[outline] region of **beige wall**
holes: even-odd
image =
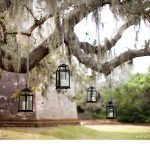
[[[19,113],[17,112],[18,108],[18,102],[11,98],[11,97],[13,93],[17,88],[16,79],[16,74],[11,73],[7,73],[0,84],[0,120],[3,119],[77,119],[77,116],[76,103],[71,101],[71,99],[67,97],[73,94],[73,89],[68,90],[64,93],[66,94],[61,94],[57,93],[56,88],[55,90],[55,85],[51,85],[49,88],[49,91],[47,95],[47,99],[42,96],[41,95],[41,89],[40,85],[38,89],[35,93],[34,109],[34,113]],[[20,86],[19,84],[20,89],[23,89],[24,87],[24,77],[25,76],[21,75],[22,79],[20,81]],[[5,114],[10,114],[6,116]]]
[[[66,90],[66,92],[65,94],[59,93],[58,94],[55,88],[55,84],[54,86],[49,87],[49,91],[47,95],[47,98],[43,98],[41,95],[41,92],[36,92],[36,106],[37,112],[36,114],[38,119],[77,119],[77,116],[76,103],[70,100],[66,95],[71,92],[71,89]],[[39,88],[40,90],[40,87]]]

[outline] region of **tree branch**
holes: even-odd
[[[80,4],[81,5],[75,5],[75,9],[69,13],[69,16],[65,19],[68,20],[69,25],[68,23],[68,25],[72,27],[72,28],[84,18],[91,12],[98,8],[98,7],[102,7],[107,4],[111,4],[111,0],[103,0],[99,1],[95,0],[82,0]]]
[[[77,37],[73,31],[74,29],[74,25],[75,25],[79,22],[92,11],[94,11],[97,7],[101,7],[105,4],[101,1],[95,0],[83,0],[82,2],[83,4],[78,7],[76,6],[74,10],[65,18],[68,28],[66,28],[65,41],[66,42],[67,42],[69,48],[74,56],[76,56],[80,63],[82,63],[87,67],[104,74],[107,75],[114,69],[118,66],[125,62],[133,59],[133,58],[145,56],[150,56],[150,48],[148,48],[137,50],[130,50],[125,52],[121,54],[117,57],[108,62],[102,63],[96,62],[93,57],[90,57],[84,52],[80,49],[88,45],[87,43],[80,43]],[[30,70],[34,68],[49,52],[49,49],[47,45],[47,41],[44,41],[43,43],[32,51],[29,56],[29,66]],[[0,54],[0,68],[9,72],[16,72],[16,70],[10,60],[13,59],[10,55],[5,55],[4,51],[0,49],[1,53]],[[114,37],[114,38],[109,41],[111,43],[108,47],[108,41],[104,44],[103,49],[105,46],[107,50],[114,46],[116,43],[121,37],[123,32],[127,27],[133,23],[133,21],[131,24],[127,24],[122,26],[119,30],[119,31]],[[56,37],[60,35],[58,35],[58,31],[54,31],[54,33],[50,35],[49,39],[48,40],[53,49],[56,49],[59,45],[60,47],[61,43],[60,38]],[[21,33],[28,36],[30,36],[33,30],[38,26],[44,23],[49,17],[47,16],[48,17],[43,17],[42,19],[35,22],[26,33]],[[21,58],[21,62],[20,66],[19,73],[26,73],[26,67],[27,59],[25,58]],[[90,44],[90,49],[88,49],[89,52],[93,51],[93,48],[95,49],[94,52],[98,52],[98,49],[95,48],[91,45]],[[3,59],[6,59],[7,63],[7,66],[3,64]],[[112,2],[109,0],[104,0],[102,1],[106,3]],[[79,16],[79,12],[84,15]],[[86,9],[86,5],[88,5],[88,9]],[[59,21],[58,23],[58,29],[59,27]]]
[[[1,20],[0,23],[0,31],[1,29],[0,34],[0,43],[6,43],[7,39],[6,41],[6,30],[5,26]]]
[[[118,30],[118,31],[115,36],[111,39],[110,40],[106,39],[104,43],[104,45],[95,46],[90,44],[87,42],[80,42],[80,46],[85,52],[85,53],[89,54],[88,53],[94,54],[93,53],[97,54],[99,50],[100,51],[102,52],[100,53],[105,53],[109,50],[116,45],[117,42],[121,39],[122,35],[126,29],[135,23],[135,22],[136,21],[132,20],[130,21],[129,21],[123,24]]]
[[[11,0],[1,0],[0,3],[0,11],[1,13],[8,9],[9,8],[11,4]]]
[[[26,11],[29,11],[31,15],[34,19],[34,20],[38,20],[37,19],[34,15],[32,11],[28,6],[24,4],[23,6],[28,10]]]
[[[84,64],[87,68],[91,68],[91,69],[101,73],[104,73],[106,75],[110,74],[113,69],[114,69],[123,63],[133,59],[133,58],[145,56],[150,56],[150,48],[141,49],[137,50],[129,50],[121,54],[117,57],[108,62],[102,63],[97,62],[93,57],[90,57],[87,55],[82,51],[81,50],[80,46],[79,42],[80,43],[75,33],[72,33],[71,37],[69,37],[69,42],[68,46],[70,50],[71,50],[74,55],[75,56],[76,56],[80,63]]]
[[[48,16],[46,16],[42,18],[39,20],[34,20],[34,24],[32,25],[31,26],[28,30],[29,31],[23,32],[24,31],[19,32],[15,32],[17,31],[13,32],[6,32],[6,34],[19,34],[28,36],[32,36],[31,35],[35,28],[36,28],[44,23],[48,18],[53,17],[50,15]]]
[[[150,56],[150,48],[144,48],[146,49],[133,50],[129,50],[121,54],[117,57],[108,62],[106,62],[102,64],[100,64],[98,68],[99,68],[99,72],[102,73],[104,73],[106,75],[110,74],[111,72],[112,71],[117,67],[125,62],[126,62],[133,59],[134,58],[146,56]]]
[[[30,61],[29,66],[30,70],[34,68],[49,52],[49,49],[45,47],[42,45],[41,45],[35,49],[31,54],[30,52],[29,59],[29,63]],[[0,55],[0,68],[8,72],[16,72],[17,74],[17,69],[15,68],[14,67],[12,63],[11,62],[12,58],[6,59],[8,58],[3,57],[3,55]],[[20,68],[18,72],[19,73],[26,73],[27,69],[26,71],[27,67],[26,69],[27,58],[21,58],[20,63]],[[2,49],[0,49],[0,52],[3,54],[4,53]],[[7,64],[4,64],[5,63]]]
[[[80,42],[80,46],[82,50],[83,49],[86,54],[90,54],[88,53],[92,54],[95,53],[93,54],[97,54],[99,50],[99,47],[97,46],[91,45],[90,43],[86,42]]]
[[[51,36],[40,45],[32,51],[29,55],[29,70],[33,69],[44,57],[48,55],[50,50],[49,49],[47,45],[48,45],[48,41],[51,43],[49,43],[53,49],[55,49],[60,46],[61,42],[59,38],[57,38],[58,34],[57,31],[54,31],[54,33],[50,35]],[[26,71],[27,67],[26,69],[27,58],[24,57],[20,58],[20,69],[18,69],[19,71],[15,68],[14,67],[11,60],[13,59],[17,60],[18,59],[12,58],[12,56],[11,55],[6,53],[4,50],[0,49],[0,68],[8,72],[25,73],[26,73],[27,69]],[[6,64],[7,62],[7,65],[5,65],[3,61],[4,59]],[[55,44],[54,42],[55,40]]]

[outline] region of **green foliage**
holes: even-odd
[[[100,114],[95,113],[91,113],[92,120],[93,119],[106,119],[106,117],[105,112],[104,114],[101,110]]]
[[[86,91],[82,91],[80,92],[73,97],[72,100],[76,101],[77,105],[79,105],[85,102],[86,100],[86,93],[87,95]]]
[[[117,100],[118,118],[119,121],[128,122],[150,122],[150,108],[149,110],[150,102],[150,68],[147,74],[140,74],[138,73],[132,76],[126,83],[122,83],[115,88],[112,92],[112,96]],[[109,91],[107,90],[105,90],[103,94],[104,100],[109,100]]]
[[[79,105],[77,107],[77,112],[80,113],[84,113],[84,109]]]

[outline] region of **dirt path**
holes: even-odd
[[[149,126],[150,128],[150,124],[142,123],[129,123],[119,122],[111,120],[80,120],[80,124],[83,125],[133,125],[138,126],[136,125],[143,126]]]
[[[106,125],[102,124],[104,125],[84,125],[84,127],[85,127],[96,130],[104,132],[115,132],[130,133],[143,133],[143,132],[145,133],[150,131],[150,126],[134,125]]]

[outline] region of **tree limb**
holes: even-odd
[[[134,58],[146,56],[150,56],[150,48],[144,48],[146,49],[133,50],[129,50],[121,54],[117,57],[108,62],[102,63],[104,64],[99,64],[98,68],[98,70],[96,68],[94,68],[98,71],[99,69],[100,74],[101,73],[104,73],[106,75],[110,74],[111,72],[112,71],[117,67],[125,62],[126,62],[133,59]]]
[[[46,16],[42,18],[39,20],[34,20],[34,24],[32,25],[31,26],[28,30],[29,31],[23,32],[24,31],[19,32],[15,31],[16,32],[6,32],[6,34],[19,34],[28,36],[32,36],[31,35],[34,30],[35,29],[39,26],[43,24],[48,18],[53,17],[50,15],[48,16]]]
[[[77,37],[73,31],[74,29],[74,25],[75,25],[79,22],[92,11],[93,11],[98,7],[104,6],[103,5],[101,0],[101,2],[97,0],[83,0],[82,3],[84,4],[79,6],[81,7],[76,7],[65,19],[68,26],[68,28],[66,28],[65,41],[66,42],[67,41],[68,46],[71,51],[77,58],[77,59],[87,67],[104,74],[107,75],[115,68],[125,62],[133,59],[133,58],[145,56],[150,56],[150,48],[148,48],[137,50],[130,50],[125,52],[121,54],[117,57],[108,62],[102,63],[96,62],[93,57],[89,57],[87,54],[82,51],[81,52],[81,48],[87,45],[87,43],[80,43]],[[34,68],[49,52],[49,48],[48,47],[45,43],[47,42],[45,40],[43,43],[36,48],[30,53],[29,60],[29,68],[30,70]],[[0,50],[1,51],[2,51],[0,55],[0,68],[9,72],[16,72],[16,70],[13,66],[13,65],[10,60],[13,58],[7,56],[6,59],[5,54],[3,50]],[[107,46],[107,50],[109,49],[116,44],[116,42],[121,38],[123,31],[130,25],[128,24],[124,25],[118,30],[120,30],[112,40],[111,38],[110,46]],[[61,45],[60,38],[56,38],[57,35],[58,37],[58,32],[55,31],[50,37],[49,40],[52,47],[54,49]],[[30,36],[33,30],[38,26],[44,23],[48,18],[43,17],[43,18],[31,26],[31,27],[28,32],[21,34],[27,34],[25,35]],[[27,59],[25,58],[21,58],[21,63],[19,71],[19,73],[26,73],[26,67]],[[3,64],[3,60],[5,58],[8,64],[7,67]],[[94,47],[91,46],[90,50],[88,48],[88,50],[92,52]],[[81,12],[81,10],[83,15],[79,17],[79,12]],[[89,6],[88,9],[84,9],[86,8],[86,4]],[[110,0],[104,0],[104,2],[109,1],[110,4]],[[104,44],[103,48],[106,45]],[[96,53],[97,49],[95,49]],[[54,44],[55,41],[55,46]]]
[[[87,54],[90,53],[92,54],[93,53],[97,54],[99,50],[100,51],[102,52],[100,53],[105,53],[109,50],[116,45],[117,42],[121,39],[122,35],[126,29],[135,23],[135,22],[136,21],[132,20],[130,21],[129,21],[123,24],[118,30],[115,36],[111,39],[110,40],[106,39],[104,43],[104,45],[95,46],[90,44],[91,43],[85,42],[80,42],[80,46]]]
[[[62,11],[69,8],[70,6],[77,7],[78,4],[76,3],[78,3],[77,0],[64,0],[64,1],[58,9],[60,11]],[[110,4],[111,2],[111,0],[102,0],[98,2],[102,3],[102,5]],[[83,0],[82,0],[82,4],[86,4],[90,2],[92,1],[86,0],[87,1]],[[94,0],[93,1],[94,3]]]
[[[145,56],[150,56],[150,48],[141,49],[137,50],[130,50],[125,52],[121,54],[117,57],[108,62],[102,63],[97,62],[93,57],[90,57],[83,52],[81,50],[80,46],[79,42],[80,43],[75,33],[72,33],[71,37],[69,38],[69,42],[68,46],[69,48],[77,59],[78,59],[80,63],[84,64],[87,68],[91,68],[91,69],[101,73],[104,73],[106,75],[110,74],[113,69],[114,69],[123,63],[133,59],[133,58]]]
[[[68,25],[73,28],[77,23],[78,23],[84,18],[91,12],[98,8],[99,7],[103,7],[103,5],[110,4],[111,2],[111,0],[100,0],[102,1],[94,0],[82,0],[80,5],[79,6],[77,5],[76,4],[75,9],[70,12],[66,19],[67,21],[68,19]]]
[[[54,33],[50,35],[51,36],[40,45],[32,51],[29,55],[29,70],[33,69],[44,57],[48,55],[50,50],[49,49],[47,43],[47,41],[51,42],[49,43],[53,49],[55,49],[60,46],[61,42],[59,38],[57,38],[58,34],[57,35],[57,31],[54,31]],[[0,68],[8,72],[25,73],[26,73],[27,69],[26,71],[27,67],[26,69],[27,58],[24,57],[20,58],[20,69],[18,69],[19,71],[15,68],[14,67],[11,60],[13,59],[17,60],[18,59],[12,58],[12,56],[11,55],[6,53],[4,50],[0,49]],[[3,61],[4,59],[7,64],[7,66],[6,64],[5,66]],[[53,42],[54,40],[55,42],[55,43]]]
[[[29,66],[30,70],[34,68],[39,62],[40,61],[49,53],[49,49],[48,48],[43,46],[44,45],[41,45],[35,49],[31,54],[30,52],[29,59]],[[15,68],[14,67],[12,63],[11,62],[12,57],[11,59],[8,59],[4,57],[1,54],[0,56],[0,67],[1,69],[6,71],[9,72],[16,72],[17,74],[17,69]],[[26,73],[27,69],[26,71],[27,67],[26,69],[27,58],[21,58],[20,63],[20,68],[18,72],[19,73]],[[1,48],[0,51],[2,53],[4,53]],[[6,61],[3,61],[4,60]],[[4,64],[5,63],[7,64]]]
[[[82,50],[83,49],[86,54],[94,54],[92,53],[97,54],[99,50],[99,47],[97,46],[91,45],[90,43],[86,42],[80,42],[80,46]]]
[[[28,6],[24,4],[23,6],[28,10],[26,11],[29,11],[31,15],[34,19],[34,20],[38,20],[37,19],[34,15],[32,11]]]
[[[0,13],[4,12],[6,10],[10,7],[11,3],[11,0],[1,0],[0,3]]]

